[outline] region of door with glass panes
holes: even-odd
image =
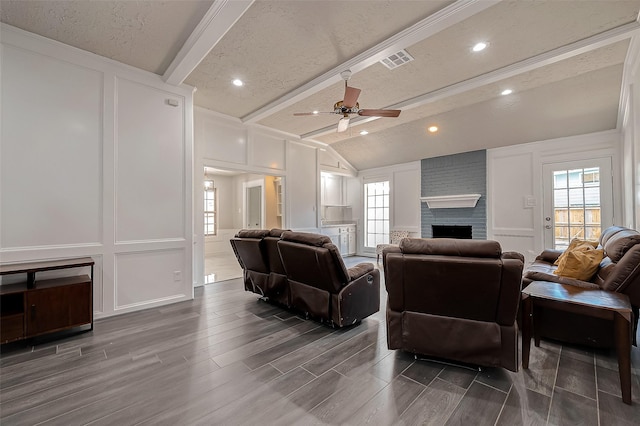
[[[611,169],[611,157],[591,160],[544,164],[543,169],[544,199],[543,207],[544,241],[545,248],[565,249],[573,238],[597,241],[603,229],[613,225],[613,195]]]

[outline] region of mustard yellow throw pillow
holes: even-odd
[[[566,251],[557,268],[554,272],[554,274],[565,277],[572,278],[584,281],[588,281],[598,269],[604,255],[604,251],[601,249],[596,249],[591,247],[583,248],[579,250]]]
[[[570,243],[568,247],[558,258],[554,263],[554,265],[559,265],[561,260],[565,257],[567,253],[573,251],[593,248],[597,248],[599,242],[593,241],[582,240],[575,238]]]

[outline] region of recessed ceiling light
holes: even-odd
[[[438,131],[438,127],[434,125],[432,127],[431,125],[428,129],[429,132],[434,133]]]
[[[369,132],[365,130],[362,130],[360,133],[360,135],[367,135]]]
[[[313,113],[314,114],[316,115],[320,112],[318,110],[314,110]]]
[[[241,87],[239,86],[243,86],[243,84],[244,84],[242,80],[238,79],[234,79],[232,83],[236,86]]]
[[[506,89],[501,92],[501,95],[508,95],[514,92],[513,91],[512,89]]]
[[[480,42],[476,44],[475,44],[472,49],[474,52],[478,52],[484,50],[488,45],[488,43],[484,42]]]

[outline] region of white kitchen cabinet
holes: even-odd
[[[356,242],[357,242],[356,235],[356,226],[352,224],[347,224],[345,225],[341,225],[327,226],[322,228],[322,233],[330,237],[333,243],[339,250],[342,256],[348,256],[355,255],[357,247]]]
[[[343,188],[343,180],[342,176],[337,176],[326,174],[322,174],[321,179],[321,205],[337,206],[344,205]]]

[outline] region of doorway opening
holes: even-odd
[[[228,170],[210,167],[204,167],[204,243],[204,285],[241,277],[243,272],[228,241],[241,229],[267,229],[284,227],[283,191],[284,177],[248,173],[237,170]]]

